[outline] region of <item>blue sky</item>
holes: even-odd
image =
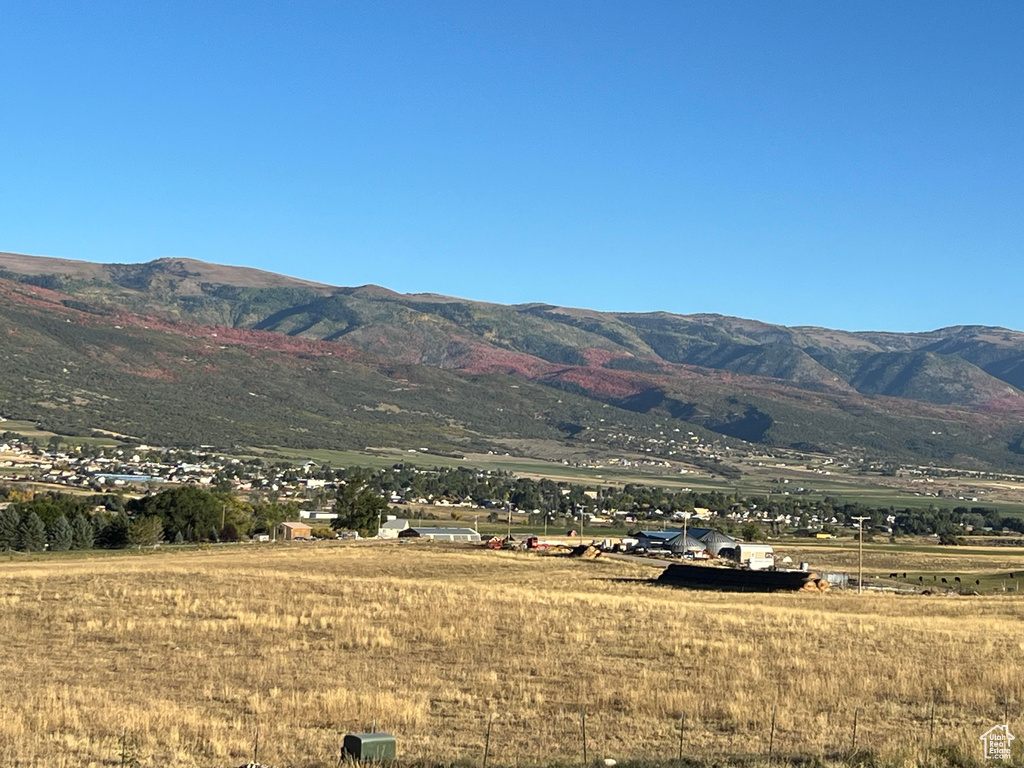
[[[1024,327],[1024,54],[1024,4],[1016,2],[525,2],[33,3],[7,0],[0,6],[0,250],[97,261],[136,262],[172,255],[256,267],[340,285],[376,283],[404,292],[430,291],[505,303],[535,301],[622,311],[718,312],[775,322],[859,329],[922,330],[964,322]]]

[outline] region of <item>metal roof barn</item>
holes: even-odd
[[[681,534],[682,530],[665,530],[663,531],[639,531],[636,535],[640,547],[645,548],[667,548],[669,542]]]
[[[478,532],[468,528],[420,527],[422,528],[409,528],[399,532],[398,538],[423,538],[441,541],[481,542],[481,538]]]
[[[734,549],[738,542],[733,538],[717,530],[709,530],[701,539],[710,553],[717,558],[723,549]]]
[[[706,545],[702,542],[688,535],[684,538],[682,534],[678,534],[675,538],[670,541],[668,545],[670,550],[675,554],[683,554],[691,552],[699,553],[705,551]]]
[[[407,519],[394,519],[383,522],[378,531],[378,537],[390,539],[397,538],[401,532],[407,530],[410,526]]]

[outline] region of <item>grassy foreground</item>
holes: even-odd
[[[808,757],[826,764],[847,764],[856,714],[858,758],[893,766],[982,764],[980,735],[1008,715],[1011,732],[1019,721],[1024,667],[1024,597],[975,597],[701,593],[650,586],[650,567],[626,562],[588,562],[513,553],[398,544],[391,546],[284,546],[127,557],[0,562],[0,764],[43,767],[121,765],[121,728],[127,729],[128,755],[143,765],[238,766],[252,757],[255,726],[260,728],[260,761],[274,766],[335,766],[342,734],[377,726],[398,735],[401,759],[480,765],[488,716],[493,713],[490,765],[580,764],[580,711],[587,709],[588,759],[669,761],[679,753],[679,712],[687,712],[683,753],[703,765],[744,757],[765,764],[775,714],[774,759]]]

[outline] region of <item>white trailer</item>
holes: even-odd
[[[753,570],[763,570],[775,567],[773,547],[771,545],[746,542],[739,542],[736,547],[736,559],[740,564]]]

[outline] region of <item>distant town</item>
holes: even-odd
[[[364,535],[379,535],[382,521],[398,519],[468,523],[503,523],[575,531],[581,528],[598,536],[601,529],[639,530],[646,526],[668,527],[692,520],[753,541],[791,533],[833,538],[842,531],[860,531],[855,518],[865,516],[870,536],[931,535],[946,543],[968,534],[1012,535],[1024,532],[1021,518],[1004,517],[991,508],[961,505],[952,509],[879,507],[810,497],[807,489],[783,478],[769,480],[781,490],[765,495],[663,488],[653,478],[650,484],[603,485],[520,478],[506,472],[469,468],[430,468],[416,465],[430,461],[429,455],[410,450],[410,463],[376,471],[334,468],[327,464],[225,456],[209,451],[142,445],[127,447],[65,445],[56,437],[46,446],[7,431],[0,438],[0,470],[8,487],[31,486],[35,493],[56,493],[63,487],[71,493],[147,497],[175,487],[194,487],[278,510],[272,517],[305,522],[321,536],[340,536],[350,528]],[[339,499],[357,484],[376,511],[357,525],[352,517],[355,501],[339,506]],[[235,525],[244,535],[274,537],[274,526]],[[934,482],[919,468],[898,468],[913,484]],[[644,460],[611,458],[593,467],[638,464]],[[833,459],[822,459],[814,473],[829,476]],[[192,531],[190,538],[215,537],[221,532]],[[955,500],[977,503],[979,496]]]

